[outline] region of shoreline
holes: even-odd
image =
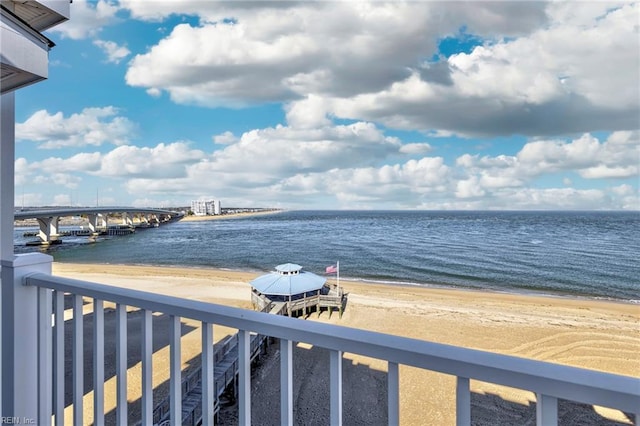
[[[538,290],[512,288],[500,289],[492,287],[468,287],[434,283],[415,283],[403,281],[378,281],[373,279],[346,277],[340,276],[340,283],[370,286],[380,286],[399,289],[405,288],[410,289],[418,289],[469,292],[483,294],[509,295],[569,300],[599,301],[634,306],[640,306],[640,299],[626,299],[571,293],[536,291]],[[71,262],[54,262],[54,264],[65,265],[85,265],[89,267],[98,267],[102,265],[112,267],[124,268],[128,267],[137,268],[152,268],[172,270],[199,270],[225,273],[226,272],[242,274],[263,274],[272,271],[262,270],[220,268],[198,265],[158,265],[143,263],[124,264],[120,263],[93,263]],[[329,276],[320,273],[316,274],[326,277],[328,281],[335,281],[335,276]]]
[[[236,219],[246,217],[262,216],[263,215],[278,214],[287,211],[282,209],[268,209],[270,210],[259,211],[243,212],[215,215],[195,216],[197,215],[186,215],[179,220],[182,221],[188,221],[186,222],[197,221],[222,220],[227,219]]]

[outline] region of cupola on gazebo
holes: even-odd
[[[308,308],[316,307],[319,313],[321,307],[337,307],[341,310],[342,294],[337,293],[334,295],[329,287],[325,286],[327,279],[311,272],[301,270],[303,266],[291,263],[277,265],[274,271],[259,277],[250,282],[252,289],[252,303],[256,309],[270,311],[275,308],[278,314],[286,312],[290,317],[292,312],[301,311],[306,313]]]

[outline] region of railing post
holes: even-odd
[[[73,422],[74,426],[79,426],[83,424],[84,406],[83,407],[84,385],[84,335],[83,296],[76,294],[73,295],[73,324],[72,362],[73,390]]]
[[[153,422],[153,410],[152,361],[153,349],[152,342],[152,311],[146,309],[142,311],[142,329],[141,338],[142,342],[141,359],[141,370],[142,375],[141,379],[142,395],[142,424],[150,426]]]
[[[214,422],[214,397],[217,397],[217,387],[215,383],[213,351],[213,329],[212,324],[202,322],[202,357],[201,361],[202,397],[202,426],[213,426]],[[226,385],[226,380],[223,384]]]
[[[388,382],[388,426],[395,426],[399,425],[399,367],[397,363],[393,362],[388,362],[388,376],[387,374]]]
[[[293,420],[293,346],[291,340],[281,339],[280,342],[280,356],[281,360],[280,365],[281,387],[281,426],[293,426]]]
[[[2,394],[2,417],[17,417],[31,420],[36,424],[47,424],[51,419],[36,419],[39,411],[38,397],[38,288],[23,285],[24,276],[35,272],[51,274],[52,256],[36,253],[14,256],[13,261],[2,260],[1,276],[2,288]]]
[[[181,319],[177,316],[171,315],[170,318],[170,403],[170,422],[171,426],[177,426],[182,424],[182,386],[181,363]],[[203,416],[204,414],[204,407],[203,408]]]
[[[330,424],[336,426],[342,425],[342,361],[343,351],[330,351]]]
[[[238,352],[239,356],[238,361],[238,392],[239,422],[240,425],[249,425],[251,422],[251,380],[250,359],[251,355],[250,350],[250,332],[245,330],[238,330]]]
[[[127,424],[128,417],[127,396],[127,371],[128,367],[127,362],[127,316],[126,305],[120,304],[116,304],[116,365],[117,387],[116,396],[117,400],[116,411],[116,424],[123,425]]]
[[[51,355],[53,350],[52,339],[52,290],[45,288],[38,288],[38,360],[38,379],[39,383],[38,396],[38,402],[39,410],[37,416],[43,423],[50,423],[52,414],[52,380],[53,374],[52,369],[53,365]]]
[[[456,396],[456,426],[469,426],[471,423],[471,405],[470,382],[469,378],[461,377],[457,377]]]
[[[558,422],[558,405],[557,398],[551,396],[538,393],[537,395],[536,412],[536,422],[537,426],[557,426]]]
[[[55,291],[55,305],[54,348],[54,368],[53,372],[55,385],[54,390],[53,400],[55,420],[55,426],[64,426],[65,388],[65,373],[64,344],[65,327],[64,314],[64,300],[65,294],[61,291]]]
[[[93,322],[93,364],[94,408],[94,426],[104,426],[104,387],[105,375],[104,352],[105,343],[104,336],[104,304],[102,300],[94,299]]]

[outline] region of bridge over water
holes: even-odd
[[[36,219],[39,226],[38,236],[41,244],[46,245],[58,242],[61,235],[59,227],[60,219],[64,217],[86,216],[88,220],[87,236],[96,236],[109,230],[109,217],[119,213],[119,226],[132,231],[137,227],[145,227],[156,226],[183,218],[183,213],[169,210],[152,208],[118,207],[82,207],[78,208],[44,209],[22,210],[14,212],[14,220]],[[139,218],[136,224],[134,218]]]

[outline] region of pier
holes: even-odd
[[[262,276],[251,282],[252,289],[251,297],[254,310],[273,315],[296,317],[305,317],[315,310],[319,316],[323,309],[328,310],[330,316],[332,311],[338,309],[341,318],[346,302],[345,294],[337,285],[331,286],[326,284],[326,279],[302,270],[300,265],[288,263],[276,266],[276,272]],[[239,332],[214,345],[213,354],[214,362],[212,390],[213,390],[213,406],[209,408],[217,418],[220,408],[220,398],[227,390],[235,401],[238,395],[239,365]],[[201,382],[202,374],[202,365],[185,377],[181,384],[182,407],[180,420],[182,425],[198,426],[202,419],[201,403],[203,399]],[[249,347],[249,363],[251,364],[265,352],[271,340],[268,336],[250,332]],[[153,424],[168,425],[170,421],[171,402],[169,396],[153,409]],[[267,294],[267,290],[277,294]]]
[[[226,391],[230,391],[235,401],[237,397],[239,370],[239,334],[237,333],[214,345],[214,379],[213,383],[214,399],[213,407],[209,407],[217,418],[220,408],[220,398]],[[181,425],[195,426],[202,423],[202,388],[201,384],[202,368],[198,367],[183,380],[181,390],[182,402]],[[270,342],[268,336],[250,333],[250,363],[255,362],[266,349]],[[164,426],[170,423],[171,402],[169,397],[153,409],[153,424]],[[270,312],[280,316],[284,313],[284,305],[278,303]]]
[[[230,390],[235,397],[237,393],[238,367],[238,333],[215,345],[214,354],[214,405],[211,409],[216,417],[219,411],[219,399],[225,391]],[[202,402],[201,368],[197,368],[182,381],[182,425],[196,425],[201,424],[202,417],[201,400]],[[162,403],[156,406],[153,412],[153,424],[163,425],[168,424],[170,415],[170,398],[166,398]],[[268,341],[266,336],[251,333],[251,352],[250,359],[253,363],[264,351]]]
[[[255,310],[270,312],[276,312],[295,317],[306,316],[315,311],[319,316],[323,309],[329,311],[329,317],[334,310],[338,310],[341,318],[347,301],[343,290],[334,286],[325,286],[326,290],[319,290],[314,294],[308,294],[298,295],[290,300],[278,300],[273,296],[262,294],[254,288],[251,293],[252,303]]]

